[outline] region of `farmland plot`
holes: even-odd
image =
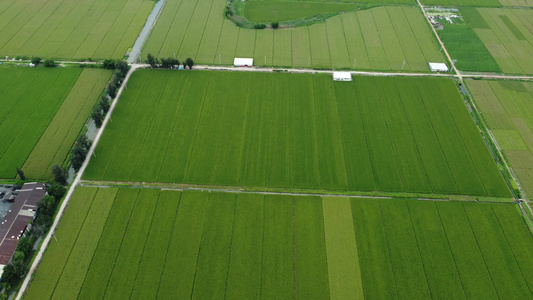
[[[0,68],[0,78],[4,84],[0,89],[0,100],[3,106],[0,115],[0,178],[14,178],[16,174],[16,167],[21,168],[25,173],[26,177],[36,179],[45,179],[51,177],[51,167],[55,164],[62,164],[79,133],[110,76],[110,71],[94,69],[64,68],[51,69],[45,68],[30,69]]]
[[[288,188],[357,191],[374,191],[502,196],[509,196],[509,192],[457,91],[453,81],[444,79],[422,79],[354,77],[354,82],[333,82],[330,75],[224,72],[185,72],[150,70],[140,70],[133,74],[132,81],[141,85],[126,91],[109,125],[84,176],[85,179],[145,182],[166,182],[210,185],[241,186],[255,188]]]
[[[467,8],[461,10],[466,20],[473,29],[493,57],[503,73],[520,74],[533,74],[533,24],[531,20],[533,19],[533,11],[528,9]]]
[[[15,1],[7,5],[0,5],[0,56],[36,56],[61,59],[105,59],[109,58],[120,59],[133,44],[154,4],[151,0],[129,0],[109,1],[101,0],[79,1],[37,0],[39,1]]]
[[[356,69],[428,71],[427,62],[445,62],[436,40],[418,8],[385,6],[347,13],[327,19],[325,23],[291,29],[267,30],[242,29],[223,17],[222,13],[224,1],[219,0],[186,1],[179,6],[176,1],[170,1],[165,7],[143,50],[144,55],[151,54],[157,57],[171,57],[175,54],[180,59],[190,57],[200,64],[214,64],[231,65],[234,57],[249,57],[255,59],[254,64],[258,66],[333,68],[338,69],[357,68]],[[199,6],[206,7],[198,10]],[[205,20],[207,13],[210,17]]]
[[[526,193],[531,196],[533,193],[533,84],[528,82],[508,81],[488,81],[468,80],[467,84],[473,95],[474,100],[481,112],[482,116],[495,138],[504,155],[507,159]]]
[[[528,286],[531,282],[531,258],[521,255],[533,246],[529,232],[515,205],[510,203],[437,202],[416,200],[274,195],[147,189],[78,187],[56,233],[57,241],[52,240],[26,295],[26,299],[104,298],[125,299],[147,296],[153,298],[248,298],[350,299],[415,298],[444,298],[463,299],[481,295],[485,298],[512,296],[531,298]]]

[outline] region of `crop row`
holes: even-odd
[[[65,100],[49,124],[23,165],[23,169],[26,175],[31,178],[49,178],[51,167],[55,164],[61,165],[71,148],[82,127],[85,123],[100,94],[109,78],[109,71],[93,69],[87,69],[82,72],[70,90],[64,89],[65,93],[68,92],[68,95],[62,96]]]
[[[127,298],[148,295],[153,298],[183,297],[202,298],[230,297],[263,298],[344,298],[356,295],[367,298],[469,298],[481,295],[487,298],[510,296],[521,298],[532,297],[527,285],[532,284],[533,258],[517,254],[526,252],[533,244],[528,231],[515,205],[388,199],[374,199],[247,194],[188,191],[161,191],[155,190],[78,188],[72,203],[56,234],[58,241],[51,244],[27,294],[26,298]]]
[[[135,73],[131,80],[141,85],[126,91],[110,126],[85,174],[86,179],[102,180],[164,182],[255,187],[272,187],[362,191],[383,191],[478,195],[508,196],[509,192],[473,122],[465,109],[453,81],[444,79],[421,79],[354,77],[354,83],[334,82],[326,75],[257,74],[218,72],[195,72],[191,73],[141,70]]]
[[[158,57],[191,57],[201,64],[233,64],[233,57],[254,57],[254,65],[263,66],[310,67],[327,68],[353,68],[355,63],[357,69],[398,70],[408,70],[427,71],[427,61],[444,61],[435,40],[420,12],[415,7],[382,7],[348,13],[329,19],[324,23],[288,30],[255,30],[239,28],[228,20],[224,20],[221,12],[226,2],[218,0],[199,0],[197,1],[175,1],[166,5],[143,50],[144,55],[150,53]]]
[[[15,167],[22,168],[28,178],[47,178],[51,176],[50,172],[52,164],[62,164],[90,112],[109,77],[109,71],[90,69],[82,71],[78,69],[28,69],[20,70],[9,68],[0,70],[0,77],[5,78],[6,85],[0,92],[3,105],[0,115],[0,138],[2,142],[0,146],[0,178],[13,178],[15,174]]]
[[[5,6],[0,7],[0,50],[1,56],[35,56],[71,59],[100,58],[122,58],[128,48],[132,46],[147,17],[153,6],[153,2],[145,0],[131,0],[107,1],[103,0],[77,1],[41,0],[37,1],[17,1]]]
[[[496,139],[499,146],[513,169],[527,195],[533,193],[533,146],[533,86],[531,83],[514,81],[479,81],[469,80],[467,83],[473,95],[474,100],[479,109],[484,120]]]
[[[480,8],[476,9],[469,9],[463,12],[467,20],[486,47],[504,73],[525,74],[533,74],[533,30],[531,19],[533,15],[531,11],[527,9],[508,9],[486,8]]]

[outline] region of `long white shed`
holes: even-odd
[[[237,67],[252,67],[253,65],[253,58],[234,58],[234,66]]]
[[[351,73],[349,72],[333,72],[333,80],[336,81],[352,81]]]
[[[429,65],[431,72],[448,72],[449,69],[448,68],[446,64],[442,63],[434,63],[430,62]]]

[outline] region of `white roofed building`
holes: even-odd
[[[442,63],[431,63],[430,61],[429,65],[431,72],[448,72],[449,69],[448,68],[446,64]]]
[[[234,66],[237,67],[252,67],[253,65],[253,58],[234,58]]]
[[[334,72],[333,75],[333,80],[336,81],[352,81],[351,73],[349,72]]]

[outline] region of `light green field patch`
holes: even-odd
[[[324,22],[296,28],[262,29],[257,30],[240,28],[231,21],[224,19],[223,13],[213,14],[214,8],[226,5],[224,0],[199,0],[183,2],[179,7],[175,4],[166,5],[143,49],[144,56],[150,53],[159,57],[172,57],[175,52],[178,59],[182,60],[189,56],[198,64],[232,65],[234,57],[253,57],[255,66],[330,68],[340,69],[345,68],[428,72],[427,61],[446,61],[426,21],[418,8],[392,6],[363,9],[349,12],[329,18]],[[209,18],[204,22],[206,13],[203,9],[195,9],[196,4],[203,7],[207,1],[213,2]],[[198,55],[191,52],[189,44],[197,45],[200,36]],[[245,5],[271,5],[270,2],[250,2]],[[318,5],[353,5],[342,3],[312,3]],[[282,2],[298,6],[308,4],[300,2]],[[193,38],[190,42],[184,36]]]
[[[51,169],[54,164],[62,165],[79,133],[110,76],[110,71],[95,69],[82,70],[75,68],[57,68],[53,69],[43,68],[17,70],[12,68],[1,68],[0,73],[0,78],[4,78],[4,90],[0,92],[0,100],[2,107],[0,114],[0,147],[0,178],[14,178],[16,174],[15,168],[21,168],[29,179],[48,179],[52,177]]]
[[[533,171],[533,109],[530,92],[533,85],[529,82],[467,80],[467,84],[473,95],[473,99],[481,112],[481,116],[484,118],[489,130],[492,130],[498,144],[502,149],[504,155],[517,175],[518,179],[525,190],[526,194],[533,194],[533,179],[530,175]]]
[[[330,293],[330,299],[364,299],[364,294],[363,290],[359,260],[351,212],[350,199],[343,197],[323,197],[323,203],[324,225],[326,244],[326,250],[328,261],[328,270]]]

